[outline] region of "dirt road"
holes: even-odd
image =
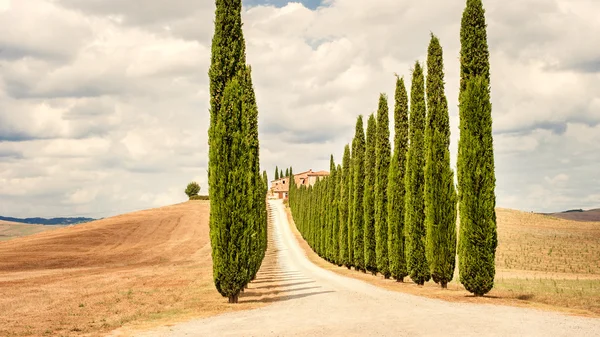
[[[286,295],[273,305],[259,309],[228,314],[189,322],[139,334],[140,337],[167,336],[600,336],[600,319],[583,318],[514,307],[445,302],[386,290],[330,272],[316,266],[307,259],[291,231],[281,201],[270,201],[271,215],[274,219],[274,235],[281,270],[274,272],[281,282],[272,287],[268,278],[258,279],[254,285],[264,282],[265,287],[271,287]]]

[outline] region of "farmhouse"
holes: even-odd
[[[293,175],[296,186],[313,186],[317,181],[329,176],[329,171],[319,171],[315,172],[310,169],[310,170]],[[284,177],[272,181],[268,196],[273,199],[287,199],[289,191],[289,177]]]

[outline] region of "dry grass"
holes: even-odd
[[[125,325],[116,335],[125,335],[133,329],[143,329],[196,317],[202,317],[226,312],[255,308],[276,300],[278,295],[251,284],[237,305],[228,305],[227,300],[219,295],[213,286],[211,253],[208,231],[209,202],[195,201],[177,205],[123,215],[90,223],[68,227],[0,243],[0,336],[44,336],[101,335]],[[269,272],[277,269],[274,252],[271,246],[262,268]],[[275,277],[263,277],[263,269],[258,276],[275,284],[279,281]]]
[[[16,238],[21,237],[27,236],[46,231],[61,228],[65,226],[54,226],[37,225],[18,223],[14,222],[0,221],[0,241],[4,241]]]
[[[499,234],[499,243],[496,260],[496,265],[499,270],[520,270],[537,271],[553,273],[582,274],[594,275],[600,278],[600,222],[581,222],[559,219],[542,215],[505,209],[497,209],[497,214]]]
[[[497,209],[498,222],[499,244],[497,252],[497,276],[494,289],[485,297],[474,297],[459,283],[457,273],[446,291],[431,281],[422,286],[418,286],[406,278],[404,283],[388,280],[379,275],[375,276],[341,267],[329,263],[314,253],[298,232],[288,209],[286,209],[291,227],[308,258],[317,265],[342,275],[358,279],[390,290],[449,301],[508,305],[558,311],[583,316],[600,317],[600,275],[598,267],[600,260],[600,223],[585,223],[554,219],[545,216],[504,209]],[[561,253],[555,255],[546,253],[553,246]],[[552,264],[567,265],[563,268],[554,268]],[[503,259],[511,262],[508,266],[502,263]],[[556,270],[577,271],[565,273]]]

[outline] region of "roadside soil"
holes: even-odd
[[[208,223],[209,201],[191,201],[181,204],[122,215],[94,222],[62,228],[0,243],[0,336],[100,336],[126,325],[124,330],[115,335],[125,335],[127,330],[141,329],[183,321],[187,319],[261,307],[271,302],[274,294],[252,283],[241,297],[239,305],[227,305],[227,299],[220,296],[214,287],[212,277],[212,265]],[[272,242],[261,270],[261,276],[267,272],[276,273],[278,269]],[[274,286],[279,280],[274,273],[269,279]]]

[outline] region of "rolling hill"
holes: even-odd
[[[64,218],[66,217],[52,218],[48,219],[39,217],[31,218],[20,218],[8,217],[0,216],[0,221],[14,222],[19,223],[31,224],[46,225],[70,225],[83,223],[90,222],[97,219],[82,217],[78,217]]]
[[[567,220],[580,221],[587,221],[600,222],[600,208],[595,209],[585,210],[580,209],[568,210],[568,211],[552,213],[542,213],[546,215]]]
[[[265,294],[269,289],[247,290],[237,306],[231,308],[215,289],[212,277],[212,263],[208,224],[209,201],[190,201],[180,204],[121,215],[80,225],[70,226],[7,241],[0,242],[0,336],[31,336],[58,335],[62,336],[101,335],[125,325],[148,325],[166,323],[188,317],[200,317],[228,311],[249,309],[265,305],[264,299],[273,295]],[[274,254],[262,263],[273,268]]]

